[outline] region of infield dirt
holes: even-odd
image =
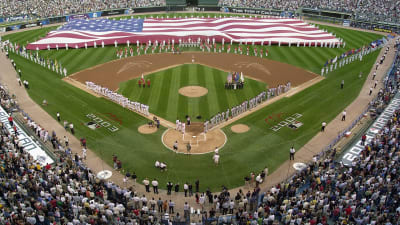
[[[259,57],[235,54],[221,53],[185,52],[181,54],[164,53],[135,56],[113,61],[84,70],[74,74],[68,77],[83,83],[90,81],[113,90],[117,90],[120,83],[129,80],[151,73],[183,64],[192,64],[192,58],[195,63],[203,65],[229,72],[243,72],[244,76],[267,83],[271,87],[291,82],[292,86],[298,86],[318,76],[313,73],[291,65]]]

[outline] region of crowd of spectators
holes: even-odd
[[[370,21],[378,21],[394,23],[400,23],[400,8],[398,4],[398,1],[394,0],[376,0],[370,1],[362,0],[353,10],[355,13],[355,19],[358,19]]]
[[[7,130],[8,123],[0,123],[0,224],[10,225],[15,224],[35,224],[39,225],[60,224],[76,225],[81,224],[155,224],[159,223],[163,210],[158,211],[153,205],[154,199],[148,200],[145,196],[139,197],[132,187],[120,187],[111,182],[98,179],[94,173],[83,164],[83,159],[77,154],[73,154],[70,148],[65,146],[53,131],[50,139],[53,144],[53,148],[58,150],[56,163],[52,165],[43,165],[34,159],[21,145],[16,134]],[[0,102],[2,107],[11,112],[16,106],[15,102],[6,89],[0,85]],[[35,131],[39,124],[35,127],[28,127]],[[165,200],[161,205],[168,204]],[[35,122],[28,118],[31,124]],[[40,131],[37,136],[40,137]]]
[[[398,1],[394,0],[346,0],[342,1],[338,0],[294,0],[296,1],[288,0],[220,0],[218,5],[223,6],[241,7],[252,8],[262,8],[289,11],[295,11],[301,8],[310,8],[318,10],[325,10],[351,13],[355,18],[369,21],[398,22],[400,18],[400,8],[398,5]]]
[[[298,0],[294,1],[286,0],[283,1],[279,0],[219,0],[219,1],[218,5],[223,6],[239,7],[254,8],[259,8],[274,9],[278,10],[295,11],[300,8],[302,7],[302,0]]]
[[[28,15],[29,18],[43,18],[75,14],[93,12],[110,9],[131,8],[158,6],[162,6],[166,4],[165,0],[91,0],[70,0],[66,1],[62,0],[25,0],[21,1],[7,0],[2,0],[0,3],[0,17],[6,18],[16,16],[23,16]]]

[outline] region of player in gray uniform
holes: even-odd
[[[207,133],[208,131],[208,127],[209,121],[205,121],[204,126],[204,133]]]
[[[211,126],[212,128],[215,124],[215,117],[212,117],[210,121],[211,121]]]

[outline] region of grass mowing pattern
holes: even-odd
[[[210,118],[220,112],[225,112],[227,109],[242,103],[244,101],[252,98],[266,89],[266,84],[245,77],[245,88],[238,90],[228,90],[224,88],[227,76],[227,73],[223,71],[196,64],[187,64],[147,75],[145,79],[151,79],[151,88],[138,88],[138,82],[139,78],[121,83],[118,92],[132,100],[141,102],[150,106],[150,112],[174,123],[177,118],[184,121],[187,114],[195,121],[203,121]],[[195,98],[191,98],[178,94],[179,89],[186,86],[201,86],[208,89],[208,93],[203,96]],[[201,120],[195,119],[199,115],[203,116]]]
[[[328,122],[344,109],[358,95],[365,77],[359,80],[357,76],[361,69],[365,75],[374,64],[378,51],[364,58],[363,62],[356,62],[330,73],[325,80],[304,91],[290,98],[283,99],[239,121],[250,126],[251,131],[244,134],[233,134],[227,126],[224,130],[228,138],[227,144],[221,151],[221,166],[215,167],[212,162],[212,154],[197,156],[185,156],[173,154],[165,149],[160,140],[163,129],[151,135],[143,135],[137,132],[137,127],[145,123],[145,119],[107,100],[96,98],[61,81],[61,76],[54,73],[15,54],[10,54],[24,74],[23,79],[29,80],[31,88],[28,92],[32,99],[39,104],[45,99],[50,103],[45,109],[51,116],[55,117],[57,110],[61,113],[62,118],[75,123],[77,138],[84,136],[88,139],[88,146],[104,159],[107,163],[112,164],[111,156],[114,152],[121,158],[124,169],[137,172],[139,182],[146,176],[150,178],[157,178],[160,182],[160,187],[164,187],[165,182],[193,182],[196,178],[200,179],[202,191],[208,186],[213,190],[219,190],[222,184],[230,188],[238,186],[243,184],[243,177],[251,171],[257,171],[267,165],[272,171],[288,158],[288,149],[292,144],[298,149],[314,136],[319,131],[322,120]],[[326,60],[347,50],[359,47],[381,37],[379,35],[363,32],[347,30],[325,26],[319,26],[336,34],[347,42],[346,48],[338,48],[280,47],[276,46],[266,47],[271,55],[267,58],[292,64],[314,72],[319,73],[322,66]],[[41,55],[61,61],[71,73],[115,59],[115,47],[91,49],[39,51]],[[305,124],[297,131],[283,129],[278,132],[273,132],[264,120],[269,115],[277,114],[282,112],[289,116],[293,113],[300,113],[304,116],[300,120]],[[94,113],[103,119],[113,123],[103,113],[113,113],[123,120],[123,124],[119,125],[120,131],[112,133],[103,128],[92,130],[82,124],[90,120],[85,115],[89,113]],[[39,36],[44,36],[50,28],[46,28],[7,35],[3,39],[24,44],[28,41],[34,41]],[[153,167],[155,159],[167,162],[169,168],[167,173],[161,173]],[[345,79],[345,88],[341,91],[339,87],[341,79]],[[178,98],[178,104],[186,107],[182,98]],[[217,110],[214,106],[209,105],[208,111]],[[207,79],[199,79],[198,82],[211,82]],[[169,104],[165,110],[172,110],[173,106]],[[203,113],[207,113],[207,109],[199,109]],[[205,68],[204,72],[209,73],[210,68]],[[207,104],[206,100],[202,101]]]

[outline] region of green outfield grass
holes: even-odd
[[[108,163],[112,164],[112,154],[117,154],[122,161],[124,170],[136,171],[140,181],[145,177],[158,178],[162,188],[167,181],[185,183],[199,179],[202,191],[208,186],[213,190],[219,190],[222,184],[232,188],[243,184],[243,178],[251,171],[258,171],[266,165],[273,171],[288,158],[288,149],[292,144],[297,150],[313,137],[319,130],[322,121],[329,122],[349,104],[359,93],[366,78],[357,78],[361,70],[366,75],[375,62],[378,52],[365,56],[363,62],[355,62],[329,74],[325,80],[289,98],[285,98],[236,122],[247,124],[251,131],[244,134],[233,134],[228,127],[223,128],[229,140],[221,152],[221,164],[218,168],[213,165],[212,154],[189,157],[171,152],[162,145],[161,138],[164,128],[151,135],[144,135],[137,132],[138,127],[148,121],[144,118],[104,99],[94,97],[62,81],[60,76],[51,71],[12,53],[10,54],[24,74],[22,78],[28,80],[31,88],[27,91],[32,99],[39,104],[45,99],[50,103],[44,109],[55,118],[57,111],[61,113],[62,118],[75,124],[77,138],[86,137],[88,141],[88,146]],[[323,48],[263,46],[270,51],[269,59],[285,62],[318,73],[325,61],[349,49],[359,47],[381,37],[375,34],[324,26],[320,26],[346,40],[346,48]],[[113,46],[103,48],[39,51],[41,56],[56,59],[66,66],[69,74],[115,59],[115,48]],[[29,31],[7,35],[2,39],[24,44],[42,37],[50,30],[55,28],[48,27],[44,29]],[[294,113],[303,114],[298,120],[305,124],[295,132],[285,127],[275,133],[270,127]],[[117,127],[119,132],[111,132],[105,128],[92,130],[83,125],[90,120],[86,114],[93,114]],[[169,166],[168,172],[161,173],[153,167],[155,159],[165,161]],[[107,116],[109,112],[122,120],[121,125]],[[346,84],[343,90],[339,88],[342,78]],[[270,116],[269,125],[264,120]]]
[[[228,90],[224,88],[227,77],[227,72],[201,65],[195,64],[187,64],[147,75],[145,79],[151,79],[151,88],[142,88],[138,87],[138,81],[140,78],[121,83],[118,92],[131,99],[150,106],[150,112],[174,123],[176,119],[184,120],[186,115],[189,115],[193,121],[203,121],[210,118],[220,112],[224,112],[228,109],[254,97],[266,89],[266,84],[249,78],[245,78],[245,88],[238,90]],[[179,89],[186,86],[200,86],[208,89],[208,93],[202,97],[191,98],[178,94]],[[202,119],[195,119],[200,115]]]

